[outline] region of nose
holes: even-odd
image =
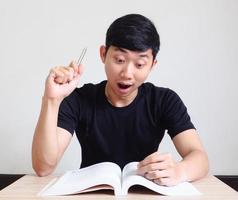
[[[127,64],[129,65],[125,65],[122,69],[121,73],[121,77],[122,77],[129,80],[133,78],[133,65],[131,64]]]

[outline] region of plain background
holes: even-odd
[[[104,43],[106,30],[113,20],[128,13],[139,13],[148,17],[155,23],[161,38],[161,50],[158,55],[158,64],[147,80],[159,86],[169,87],[177,92],[183,100],[198,131],[209,156],[211,174],[238,175],[238,161],[237,157],[238,143],[238,134],[237,130],[238,120],[237,114],[238,108],[238,24],[238,0],[159,0],[144,1],[136,0],[122,0],[118,1],[106,0],[95,1],[89,0],[42,0],[38,1],[30,0],[0,0],[0,136],[0,173],[33,173],[31,165],[31,146],[34,130],[39,114],[44,87],[44,81],[51,67],[68,64],[72,59],[77,59],[84,47],[88,48],[84,61],[85,71],[80,83],[79,87],[88,82],[97,83],[105,79],[104,67],[99,58],[99,46]],[[55,172],[61,172],[80,167],[80,146],[75,137]],[[179,159],[169,137],[166,135],[159,149],[160,152],[170,152]]]

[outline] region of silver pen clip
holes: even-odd
[[[86,53],[87,49],[88,48],[84,48],[82,51],[82,52],[77,62],[78,67],[80,64],[81,64],[84,57]]]

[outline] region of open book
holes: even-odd
[[[129,188],[134,185],[140,185],[148,188],[151,190],[164,195],[169,195],[173,196],[178,195],[199,195],[201,194],[191,183],[185,182],[179,184],[175,186],[170,187],[157,185],[157,184],[147,179],[142,176],[136,174],[136,171],[138,162],[133,162],[129,163],[124,167],[122,171],[118,165],[114,163],[108,162],[103,162],[85,168],[69,171],[59,178],[52,183],[49,183],[38,195],[42,196],[61,195],[66,195],[75,194],[98,190],[105,189],[113,189],[116,196],[121,195],[127,195]]]

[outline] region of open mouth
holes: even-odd
[[[118,87],[121,89],[127,89],[133,85],[130,84],[118,83]]]

